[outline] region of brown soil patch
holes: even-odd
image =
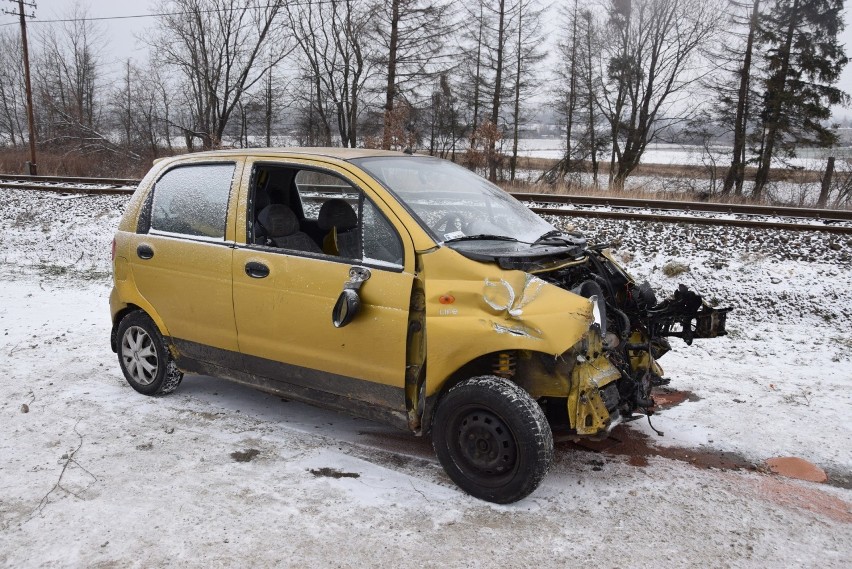
[[[653,392],[653,398],[655,402],[655,407],[659,409],[671,408],[685,401],[694,402],[701,400],[697,395],[689,391],[680,391],[663,388],[662,389],[658,389]]]
[[[230,455],[233,460],[237,462],[249,462],[253,460],[260,452],[258,449],[250,448],[243,451],[236,451],[231,453]]]
[[[702,469],[745,470],[758,470],[755,465],[741,456],[735,453],[709,449],[687,449],[676,447],[658,447],[652,444],[652,440],[646,435],[630,429],[625,425],[619,425],[614,429],[608,439],[601,441],[587,441],[560,443],[556,447],[585,450],[609,455],[626,457],[631,465],[640,467],[647,466],[649,457],[653,456],[666,458],[688,463]]]
[[[771,472],[790,478],[814,482],[824,483],[829,480],[825,471],[817,466],[803,459],[795,457],[778,457],[766,460],[766,464]]]
[[[343,478],[359,478],[361,474],[340,471],[340,470],[327,467],[323,467],[318,469],[311,469],[308,471],[316,477],[326,477],[338,479]]]

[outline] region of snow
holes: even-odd
[[[109,345],[109,254],[111,237],[127,197],[97,196],[66,200],[40,193],[11,190],[2,192],[0,226],[0,414],[6,435],[0,443],[0,565],[14,567],[59,566],[309,566],[370,567],[613,566],[846,567],[852,554],[852,433],[847,419],[852,403],[852,300],[852,239],[839,236],[581,219],[570,220],[597,241],[621,240],[617,253],[635,275],[668,292],[680,281],[735,309],[729,316],[729,336],[685,346],[679,339],[661,362],[676,389],[691,391],[698,398],[661,411],[652,420],[666,436],[656,437],[643,420],[630,423],[625,433],[688,452],[732,451],[757,464],[773,456],[800,456],[827,470],[832,484],[799,482],[748,470],[701,469],[685,461],[649,455],[647,466],[634,466],[622,457],[557,443],[554,466],[536,493],[512,506],[497,506],[470,498],[453,485],[439,465],[428,441],[367,421],[289,401],[217,379],[189,375],[174,393],[164,398],[144,398],[126,385]],[[674,259],[691,267],[676,278],[665,277],[660,267]],[[252,460],[240,463],[231,454],[256,449]]]
[[[642,164],[679,165],[704,165],[715,161],[718,165],[729,164],[732,148],[725,146],[712,146],[707,149],[701,146],[696,145],[665,143],[650,143],[642,156]],[[779,157],[773,160],[773,167],[784,167],[784,165],[818,171],[824,171],[827,157],[849,158],[852,152],[849,148],[815,149],[805,148],[798,151],[799,155],[794,158],[783,159]],[[518,141],[519,155],[524,157],[558,159],[564,157],[565,141],[559,138],[523,138]],[[504,141],[504,153],[511,145],[511,141]],[[603,153],[602,160],[609,160],[609,150]]]

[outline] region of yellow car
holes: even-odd
[[[222,377],[269,392],[366,417],[431,437],[437,456],[451,478],[470,495],[503,504],[524,498],[538,486],[552,462],[554,438],[604,437],[619,422],[652,412],[651,387],[665,382],[656,360],[669,349],[666,336],[709,337],[724,334],[726,310],[714,309],[684,287],[659,304],[647,284],[636,285],[604,249],[588,247],[582,235],[557,230],[508,194],[466,169],[440,159],[374,150],[305,148],[220,151],[193,154],[157,161],[135,192],[120,223],[113,245],[114,285],[111,295],[112,345],[128,383],[141,394],[164,395],[177,388],[185,372]]]

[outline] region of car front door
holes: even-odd
[[[245,222],[245,244],[237,244],[234,255],[234,305],[239,344],[246,370],[256,376],[289,384],[289,390],[311,401],[318,391],[332,396],[341,408],[347,401],[367,403],[403,417],[405,409],[406,335],[413,277],[413,248],[398,220],[393,221],[343,170],[333,164],[260,162],[247,166],[238,220]],[[351,323],[339,328],[332,323],[332,311],[354,267],[368,269],[369,277],[360,288],[361,311]],[[298,230],[288,235],[268,221],[263,209],[290,209],[298,220]],[[283,180],[288,188],[265,188],[266,180]]]

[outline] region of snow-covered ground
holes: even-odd
[[[729,165],[732,148],[725,146],[711,146],[707,148],[697,145],[658,143],[648,144],[642,158],[642,164],[681,165],[708,165],[714,160],[719,164]],[[852,148],[830,148],[826,149],[804,148],[799,149],[795,158],[782,159],[780,156],[773,161],[773,167],[793,167],[819,171],[824,171],[827,157],[834,156],[839,159],[852,157]],[[527,138],[518,140],[519,155],[524,157],[558,159],[563,157],[565,149],[565,141],[560,138]],[[504,152],[511,148],[511,140],[503,140]],[[609,160],[609,149],[604,153],[603,160]]]
[[[602,453],[566,443],[558,444],[554,468],[534,495],[511,506],[496,506],[470,498],[455,487],[437,463],[428,441],[345,415],[317,409],[207,377],[187,377],[175,393],[165,398],[143,398],[124,382],[109,344],[109,254],[111,235],[127,198],[119,196],[65,198],[32,192],[4,191],[0,197],[0,411],[5,435],[0,442],[0,565],[15,567],[54,566],[222,566],[451,567],[528,566],[677,567],[848,567],[852,552],[852,429],[847,421],[852,404],[852,240],[837,236],[577,219],[572,222],[596,241],[619,241],[618,252],[635,275],[668,292],[680,281],[735,309],[729,320],[730,336],[685,346],[679,339],[661,361],[675,389],[692,392],[688,400],[656,414],[653,425],[666,433],[658,438],[643,420],[618,429]],[[797,455],[828,471],[829,484],[802,482],[762,473],[764,459]],[[730,458],[743,468],[707,468],[707,457]],[[661,269],[675,260],[690,268],[675,278],[666,277]],[[642,457],[621,452],[630,445],[647,448]]]

